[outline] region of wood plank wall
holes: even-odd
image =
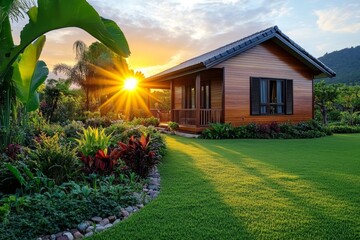
[[[275,121],[282,122],[296,122],[308,120],[312,118],[313,104],[312,86],[313,72],[306,66],[293,56],[271,41],[267,41],[214,67],[215,68],[224,68],[225,108],[224,118],[225,122],[229,122],[236,126],[253,122],[263,123],[267,123]],[[294,106],[293,115],[280,115],[254,116],[250,115],[250,77],[263,77],[270,78],[293,79],[293,102]]]

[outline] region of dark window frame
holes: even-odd
[[[211,109],[211,85],[210,81],[203,81],[205,82],[201,82],[200,93],[200,109]],[[206,89],[208,86],[208,94],[206,94]]]
[[[266,116],[289,115],[294,115],[293,108],[293,80],[291,79],[276,78],[258,77],[250,77],[250,115],[261,116]],[[283,103],[271,103],[270,98],[270,82],[273,81],[278,81],[278,80],[282,81],[282,95]],[[261,103],[261,81],[267,81],[266,87],[267,89],[267,101],[265,104]],[[283,113],[271,113],[271,106],[277,107],[278,106],[283,106]],[[261,107],[266,106],[266,113],[261,113]]]

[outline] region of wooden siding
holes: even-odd
[[[210,88],[211,88],[210,92],[211,96],[211,108],[218,109],[222,109],[222,87],[223,83],[222,79],[213,79],[215,80],[211,80],[211,84]]]
[[[235,125],[240,125],[252,122],[267,123],[275,121],[280,122],[294,122],[305,121],[311,119],[313,114],[313,96],[312,94],[313,74],[310,69],[290,54],[270,40],[259,45],[214,67],[215,68],[224,68],[224,84],[225,92],[224,101],[225,109],[224,117],[225,122],[229,122]],[[272,115],[254,116],[250,115],[250,77],[259,77],[272,78],[293,79],[293,115]]]

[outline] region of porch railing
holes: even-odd
[[[174,116],[174,121],[180,124],[181,125],[191,125],[196,126],[197,124],[202,127],[207,126],[211,123],[220,123],[221,121],[222,109],[200,109],[200,119],[196,119],[196,109],[175,109],[173,110]]]
[[[171,119],[170,115],[170,111],[160,110],[154,109],[150,109],[151,114],[155,117],[160,119],[160,122],[169,122]]]

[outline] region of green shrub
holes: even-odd
[[[86,127],[90,127],[97,128],[101,127],[105,128],[111,125],[111,121],[109,119],[102,117],[93,117],[95,118],[90,118],[86,119],[85,124]]]
[[[341,117],[341,123],[344,125],[360,125],[360,112],[356,112],[352,113],[345,111],[340,113]]]
[[[218,123],[212,123],[214,124],[210,124],[210,126],[202,132],[202,137],[206,139],[218,139],[235,138],[236,134],[236,132],[233,126],[229,123],[222,124]]]
[[[104,129],[100,130],[97,128],[88,127],[87,129],[83,128],[83,132],[80,134],[79,139],[75,140],[79,143],[78,148],[80,151],[85,157],[90,156],[95,156],[95,155],[98,150],[102,150],[103,152],[107,153],[107,149],[110,145],[111,134],[110,136],[106,134]]]
[[[115,146],[118,142],[123,140],[123,138],[122,137],[124,132],[130,128],[131,127],[127,124],[123,122],[119,122],[111,125],[105,129],[105,133],[108,135],[112,134],[111,135],[111,146]]]
[[[63,129],[64,129],[65,135],[68,138],[74,138],[79,136],[78,132],[79,133],[84,128],[84,124],[80,121],[74,121],[74,120],[72,121],[66,125],[65,125]]]
[[[312,120],[305,122],[301,122],[297,124],[283,123],[285,124],[279,124],[275,122],[268,124],[259,124],[251,123],[245,126],[233,127],[229,123],[221,124],[211,124],[209,128],[205,129],[202,133],[202,138],[214,139],[235,138],[281,138],[285,139],[298,138],[313,138],[322,137],[327,135],[331,135],[330,129],[326,127],[317,121]]]
[[[336,133],[360,133],[360,126],[356,126],[342,125],[332,125],[329,127],[331,132]]]
[[[143,129],[142,130],[143,134],[144,134],[151,137],[150,138],[148,145],[149,150],[155,153],[155,157],[160,161],[163,156],[165,155],[166,151],[166,142],[164,136],[155,128],[151,126]]]
[[[51,137],[46,136],[45,134],[41,134],[38,139],[34,140],[35,144],[35,149],[29,151],[29,159],[27,163],[31,169],[38,170],[42,172],[46,177],[51,178],[58,184],[71,179],[76,176],[79,171],[79,160],[76,153],[76,150],[67,145],[62,145],[59,141],[59,136],[56,134]]]
[[[61,125],[57,124],[46,124],[42,127],[41,131],[46,134],[45,135],[49,136],[53,136],[57,134],[58,135],[60,136],[64,134],[64,129]]]
[[[138,189],[126,186],[114,184],[112,179],[98,176],[96,188],[86,183],[80,183],[70,182],[59,186],[55,186],[49,191],[40,194],[36,194],[19,197],[13,195],[5,197],[0,200],[0,206],[7,204],[9,208],[0,209],[0,213],[8,219],[0,225],[0,239],[35,239],[40,236],[57,232],[72,228],[81,222],[95,216],[100,216],[104,217],[118,214],[121,207],[136,204],[136,200],[132,193]]]
[[[179,128],[179,124],[176,122],[169,121],[167,124],[168,124],[168,127],[171,132],[173,132]]]
[[[136,126],[140,125],[145,126],[152,126],[157,127],[160,123],[159,119],[152,116],[153,117],[141,118],[134,118],[130,123],[131,125]]]

